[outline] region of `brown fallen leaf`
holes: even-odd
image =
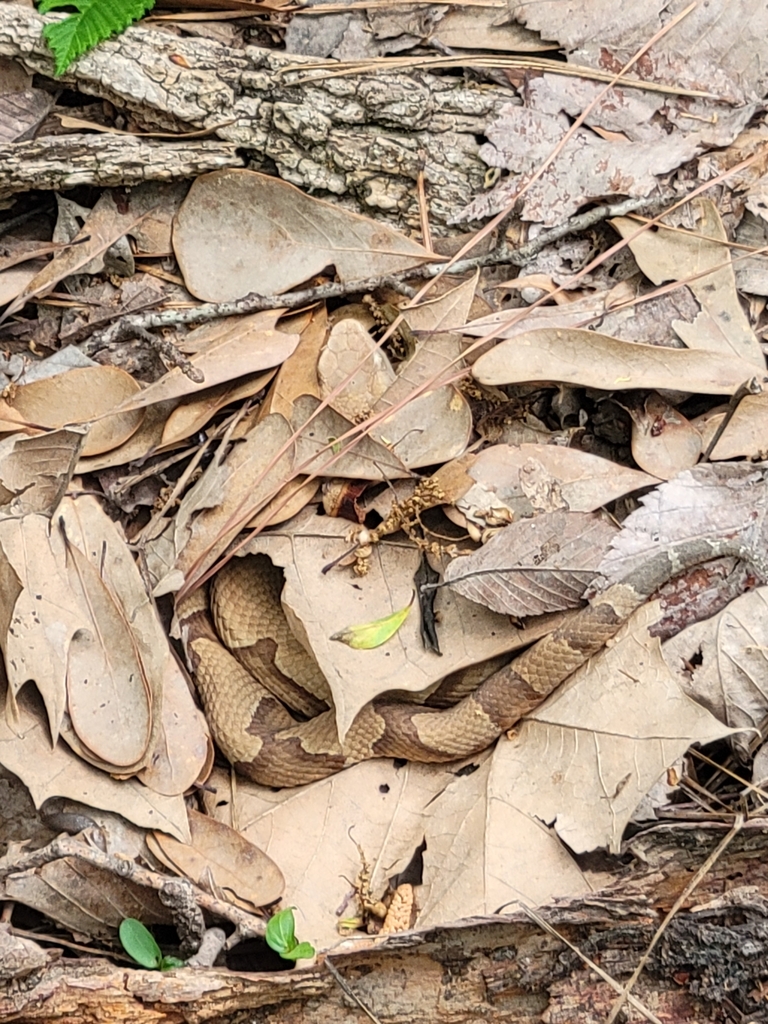
[[[186,807],[182,795],[165,796],[149,789],[134,779],[118,781],[76,757],[62,741],[52,744],[51,736],[38,700],[30,688],[17,698],[15,722],[11,723],[5,714],[0,714],[0,763],[20,778],[29,791],[36,808],[52,797],[65,797],[119,814],[142,828],[162,830],[186,842],[189,836]],[[4,683],[0,688],[0,706],[6,705],[6,689]]]
[[[755,366],[743,359],[705,350],[676,350],[627,342],[586,330],[567,329],[531,331],[498,344],[473,364],[473,374],[480,383],[494,385],[541,381],[556,381],[612,391],[640,388],[679,390],[682,383],[690,393],[731,394],[755,375]]]
[[[263,414],[279,413],[290,421],[293,414],[293,402],[302,395],[309,395],[318,399],[322,397],[317,371],[318,360],[326,339],[328,318],[325,306],[312,310],[309,320],[300,330],[300,340],[298,346],[279,368],[275,382],[263,404]]]
[[[275,414],[265,418],[253,428],[246,439],[226,453],[223,445],[199,480],[185,495],[173,519],[165,524],[163,533],[150,539],[146,546],[147,568],[157,581],[156,594],[177,591],[189,574],[202,575],[224,551],[230,542],[291,476],[294,466],[294,449],[291,443],[292,429],[282,416]]]
[[[731,353],[764,371],[765,357],[738,296],[726,231],[716,205],[710,200],[699,197],[692,202],[696,225],[693,231],[667,228],[664,224],[656,224],[654,231],[645,231],[627,243],[643,272],[657,285],[670,281],[684,281],[700,303],[701,311],[692,324],[679,320],[673,322],[673,328],[689,348]],[[610,222],[625,239],[637,233],[640,223],[630,218],[616,218]]]
[[[216,413],[230,403],[238,402],[255,395],[268,385],[275,375],[275,371],[271,370],[263,373],[245,375],[235,382],[221,384],[211,388],[207,388],[198,395],[190,396],[177,405],[169,415],[163,427],[161,441],[163,446],[171,446],[189,437],[206,426]]]
[[[760,587],[737,598],[718,614],[683,630],[664,645],[664,657],[679,673],[679,679],[687,694],[711,711],[724,725],[741,731],[731,739],[741,759],[747,761],[750,745],[759,734],[768,716],[768,690],[765,667],[768,647],[768,588]]]
[[[510,800],[520,810],[554,823],[556,832],[572,851],[580,852],[606,846],[615,854],[620,848],[624,829],[638,803],[660,776],[695,742],[709,742],[727,735],[730,730],[686,695],[662,654],[659,640],[648,635],[648,628],[661,616],[658,601],[642,607],[601,653],[578,671],[528,718],[513,741],[499,745],[495,755],[489,787],[491,800]],[[541,764],[548,766],[542,779]]]
[[[421,245],[383,224],[310,196],[281,179],[240,169],[217,171],[197,177],[175,219],[173,240],[174,250],[189,290],[198,298],[215,302],[236,300],[252,292],[271,294],[287,291],[333,264],[340,279],[344,281],[392,273],[433,258]]]
[[[150,849],[169,868],[177,874],[188,878],[195,884],[222,894],[222,898],[251,913],[273,903],[282,896],[285,886],[283,875],[276,863],[264,852],[237,831],[212,817],[190,810],[189,815],[191,843],[182,843],[162,832],[152,833],[146,838]]]
[[[143,419],[142,411],[113,412],[118,406],[141,390],[140,385],[125,371],[115,366],[93,366],[76,368],[14,388],[8,396],[0,399],[0,430],[16,430],[28,428],[35,430],[58,428],[68,425],[90,423],[91,427],[82,450],[82,456],[93,456],[110,450],[122,444],[137,431]]]
[[[67,706],[73,728],[79,739],[97,759],[120,770],[130,771],[143,762],[150,740],[153,718],[152,691],[138,653],[129,622],[98,569],[66,534],[64,525],[60,521],[72,598],[87,615],[81,627],[70,637],[67,655]]]
[[[741,401],[710,456],[711,460],[724,460],[742,457],[748,457],[754,459],[764,459],[768,454],[768,393],[754,395],[747,395]],[[691,422],[701,435],[703,449],[708,446],[725,415],[726,407],[712,410]]]
[[[626,494],[655,483],[656,479],[646,474],[574,448],[564,448],[557,445],[535,444],[507,445],[491,445],[478,453],[445,465],[436,475],[446,496],[469,520],[478,524],[495,526],[532,515],[535,511],[551,511],[561,508],[576,512],[591,512]],[[449,473],[455,478],[449,482]]]
[[[172,925],[171,911],[164,907],[155,891],[75,858],[63,858],[43,865],[41,868],[11,875],[4,884],[4,897],[39,911],[76,935],[87,936],[92,940],[115,941],[120,923],[126,917],[136,917],[147,925],[159,924]]]
[[[444,581],[452,583],[451,589],[468,599],[502,614],[521,617],[578,607],[582,602],[584,590],[594,578],[599,561],[619,529],[608,518],[594,513],[558,511],[511,523],[496,533],[480,548],[471,554],[453,559],[444,570]]]
[[[300,336],[277,330],[276,325],[282,310],[268,310],[245,316],[213,321],[194,330],[183,340],[182,350],[190,354],[190,364],[203,375],[202,383],[195,382],[178,367],[174,367],[158,380],[122,404],[121,411],[143,408],[152,403],[199,393],[203,389],[234,380],[244,375],[258,372],[279,364],[293,352]]]
[[[758,551],[764,551],[765,524],[768,513],[768,494],[762,466],[746,463],[700,464],[686,471],[640,498],[641,505],[625,521],[610,550],[601,563],[599,572],[610,583],[617,582],[641,567],[649,558],[669,545],[695,540],[714,540],[733,535],[743,536],[745,547]]]

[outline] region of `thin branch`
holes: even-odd
[[[282,294],[263,295],[254,292],[234,301],[204,304],[190,309],[142,313],[125,316],[118,322],[94,333],[90,339],[79,346],[86,355],[91,355],[103,348],[130,337],[139,337],[159,348],[160,344],[147,333],[149,329],[184,324],[198,324],[221,318],[272,309],[296,309],[330,299],[342,298],[355,294],[371,292],[381,288],[390,288],[412,299],[416,292],[405,283],[409,280],[430,280],[448,272],[459,275],[484,267],[508,264],[523,267],[547,246],[562,238],[582,231],[604,220],[667,203],[667,198],[659,196],[628,199],[615,204],[605,204],[569,218],[563,223],[543,232],[536,238],[516,248],[509,247],[503,240],[488,253],[454,262],[447,261],[410,268],[400,272],[344,282],[333,282]],[[183,356],[160,349],[163,355],[182,366]]]

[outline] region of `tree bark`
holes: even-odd
[[[416,180],[423,171],[431,225],[444,231],[483,187],[486,165],[480,160],[478,139],[504,103],[513,102],[513,91],[451,74],[438,75],[418,70],[330,77],[328,72],[299,70],[312,60],[252,46],[239,51],[208,40],[179,38],[158,29],[135,27],[80,58],[60,80],[82,92],[104,98],[130,113],[141,130],[183,132],[210,129],[213,141],[141,140],[141,166],[132,166],[137,140],[122,136],[106,141],[98,137],[75,136],[76,164],[68,184],[114,185],[123,145],[125,182],[187,177],[234,159],[278,175],[301,188],[338,199],[351,208],[413,228],[420,224]],[[67,177],[59,166],[62,137],[9,145],[0,149],[0,195],[28,189],[67,187]],[[40,33],[48,19],[21,5],[0,2],[0,54],[17,60],[29,71],[53,77],[52,57]],[[49,168],[45,148],[49,147],[57,169]]]
[[[351,940],[332,955],[331,963],[343,983],[321,957],[313,966],[277,973],[185,969],[164,973],[117,967],[101,960],[56,961],[0,988],[0,1017],[3,1021],[96,1024],[112,1021],[130,1024],[267,1021],[273,1024],[352,1024],[366,1019],[361,1002],[380,1024],[471,1024],[481,1020],[526,1024],[605,1020],[616,997],[615,990],[561,940],[548,934],[521,912],[375,940]],[[768,867],[765,856],[768,820],[752,821],[733,840],[664,932],[632,992],[635,998],[664,1022],[716,1020],[736,1006],[752,1020],[766,1020],[761,992],[768,976]],[[701,863],[725,836],[727,826],[665,825],[649,830],[628,844],[637,856],[631,869],[617,860],[601,865],[619,873],[612,886],[588,898],[560,902],[541,914],[554,928],[615,980],[625,983],[647,948],[663,918]],[[638,1009],[628,1008],[629,1020],[643,1020]]]

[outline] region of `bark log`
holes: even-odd
[[[0,988],[0,1017],[3,1021],[96,1024],[113,1021],[129,1024],[268,1021],[272,1024],[353,1024],[367,1019],[357,999],[383,1024],[474,1024],[482,1020],[523,1024],[605,1020],[615,997],[615,991],[563,943],[547,934],[521,913],[388,937],[372,946],[334,953],[332,962],[344,982],[343,988],[322,959],[308,968],[270,974],[186,969],[165,973],[128,969],[97,960],[58,961]],[[664,1022],[716,1020],[736,1006],[752,1020],[765,1020],[762,991],[768,977],[768,867],[765,856],[768,820],[750,822],[728,847],[660,940],[632,994]],[[659,826],[633,840],[634,866],[621,868],[614,886],[586,899],[564,901],[542,913],[553,926],[615,980],[626,982],[670,906],[727,831],[724,825]],[[642,1020],[638,1011],[630,1009],[629,1020]]]
[[[79,59],[60,81],[130,112],[135,122],[144,129],[183,132],[210,129],[217,143],[140,140],[150,158],[143,167],[125,171],[144,180],[190,175],[189,161],[233,159],[235,147],[244,153],[251,167],[272,172],[308,191],[338,198],[352,208],[410,227],[418,227],[417,175],[423,169],[431,222],[436,229],[445,228],[482,189],[486,167],[479,157],[479,143],[488,123],[514,95],[502,87],[471,81],[455,74],[437,75],[418,70],[334,77],[323,71],[300,71],[311,60],[252,46],[238,51],[208,40],[179,38],[157,29],[134,27]],[[41,33],[47,19],[20,5],[0,2],[0,54],[17,60],[29,71],[52,77],[52,60]],[[61,146],[61,140],[36,139],[38,162],[14,144],[0,151],[0,194],[32,188],[63,187],[61,172],[52,174],[45,159],[45,146]],[[77,160],[77,183],[114,184],[114,168],[102,169],[103,140],[96,138],[92,154],[81,142]],[[125,139],[119,136],[111,160]],[[181,145],[183,156],[171,152]]]

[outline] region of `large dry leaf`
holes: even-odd
[[[222,170],[203,175],[196,180],[176,216],[173,239],[174,250],[189,290],[200,299],[216,302],[234,300],[252,292],[271,294],[287,291],[333,264],[340,279],[346,281],[393,273],[432,258],[425,248],[380,222],[350,212],[338,206],[311,197],[286,182],[248,170]]]
[[[19,777],[27,788],[37,809],[50,797],[65,797],[95,807],[115,812],[142,828],[163,830],[183,841],[189,841],[189,831],[185,804],[182,795],[166,796],[152,791],[134,779],[118,781],[76,757],[62,741],[52,744],[44,713],[31,692],[26,691],[17,698],[17,714],[15,723],[9,723],[4,715],[0,713],[0,763]],[[0,703],[5,703],[4,685],[0,691]]]
[[[67,706],[73,729],[79,739],[97,759],[120,770],[130,770],[142,763],[150,740],[153,718],[152,693],[125,613],[101,575],[98,567],[65,535],[65,556],[73,599],[85,614],[82,626],[70,637],[67,655]]]
[[[598,564],[618,529],[608,518],[592,513],[568,512],[560,510],[509,524],[491,537],[489,541],[474,553],[453,559],[446,568],[444,578],[455,592],[498,613],[521,617],[579,607],[585,589],[595,576]]]
[[[656,483],[656,478],[577,449],[543,444],[523,444],[518,446],[492,445],[469,459],[464,476],[465,486],[454,490],[449,497],[467,518],[481,525],[504,522],[529,516],[538,511],[550,511],[561,508],[576,512],[591,512],[628,493]]]
[[[693,541],[715,542],[724,537],[739,536],[745,548],[763,554],[766,549],[766,519],[768,512],[768,489],[764,475],[765,464],[701,464],[661,485],[640,499],[642,505],[626,519],[609,552],[600,564],[600,573],[613,584],[642,566],[650,557],[672,545]]]
[[[460,457],[466,449],[472,433],[472,414],[466,398],[454,386],[446,386],[433,390],[427,390],[407,401],[405,405],[388,415],[371,429],[371,435],[392,451],[408,469],[422,468]],[[378,404],[376,411],[381,412],[388,404],[389,390]]]
[[[529,332],[498,344],[474,363],[473,374],[480,383],[494,385],[544,381],[556,381],[611,391],[641,388],[679,390],[682,384],[690,393],[731,394],[755,375],[755,365],[736,357],[703,350],[676,350],[626,342],[590,331],[573,329],[561,330],[543,330]]]
[[[189,814],[191,844],[181,843],[160,831],[147,839],[151,850],[174,872],[190,879],[194,884],[220,892],[223,897],[250,913],[257,912],[259,908],[270,905],[280,898],[285,888],[284,878],[276,863],[259,848],[233,829],[211,817],[192,810]]]
[[[492,798],[511,801],[520,810],[553,823],[558,834],[575,853],[606,846],[617,854],[625,827],[638,803],[660,776],[695,742],[710,742],[731,732],[704,708],[687,697],[661,653],[659,640],[649,636],[648,629],[660,616],[660,605],[656,601],[641,608],[600,655],[584,665],[529,718],[511,742],[498,745],[489,787]]]
[[[198,395],[189,397],[173,409],[163,427],[161,440],[163,446],[173,445],[189,437],[206,426],[216,413],[229,404],[242,401],[257,394],[270,383],[276,372],[272,370],[263,373],[247,375],[235,381],[206,389]]]
[[[74,244],[55,256],[28,284],[21,295],[10,304],[0,318],[0,323],[21,309],[31,298],[46,294],[62,279],[82,269],[112,246],[115,242],[134,229],[147,214],[146,210],[137,213],[129,207],[124,213],[119,210],[111,193],[105,192],[85,220],[82,228],[73,240]]]
[[[332,635],[353,625],[368,623],[408,606],[413,594],[413,578],[421,557],[415,548],[385,543],[375,546],[368,575],[360,580],[348,569],[338,567],[324,575],[323,569],[350,549],[348,522],[318,516],[309,508],[289,524],[253,539],[242,552],[263,552],[285,569],[286,583],[281,600],[298,637],[313,653],[333,692],[339,731],[343,737],[360,708],[378,695],[394,688],[411,692],[422,691],[448,673],[518,647],[541,634],[542,624],[534,622],[530,631],[516,629],[505,616],[498,615],[443,588],[437,594],[435,605],[440,621],[438,629],[443,657],[425,649],[419,631],[418,616],[412,613],[395,635],[382,647],[362,651],[332,640]]]
[[[278,365],[294,351],[299,340],[299,335],[287,333],[275,327],[281,311],[269,310],[242,317],[234,317],[206,324],[191,332],[184,340],[181,346],[185,352],[190,353],[190,364],[204,376],[201,383],[194,382],[179,367],[175,367],[140,393],[123,404],[120,410],[139,409],[153,403],[198,393],[203,389]]]
[[[132,462],[141,460],[152,454],[161,446],[165,426],[177,403],[173,401],[155,403],[143,411],[143,417],[140,427],[125,442],[101,454],[81,458],[78,462],[76,471],[79,475],[98,472],[105,469],[125,466]]]
[[[115,366],[92,366],[75,368],[16,388],[5,398],[0,399],[0,429],[17,430],[27,427],[37,430],[65,427],[65,425],[91,423],[91,428],[82,450],[84,456],[96,455],[122,445],[139,427],[143,418],[142,411],[113,412],[118,406],[141,390],[139,385],[129,373]]]
[[[736,288],[735,276],[727,243],[728,238],[717,208],[711,200],[700,198],[693,203],[698,218],[695,231],[673,230],[657,224],[654,231],[644,231],[638,235],[639,223],[629,218],[617,218],[610,222],[625,239],[636,235],[628,244],[641,269],[657,285],[670,281],[685,281],[701,306],[701,312],[694,322],[674,321],[672,326],[689,348],[731,353],[765,371],[765,356],[741,304]]]
[[[768,643],[768,588],[762,587],[738,597],[717,615],[688,627],[664,645],[664,655],[669,664],[680,671],[681,684],[692,697],[706,706],[723,723],[732,728],[746,731],[735,736],[733,742],[745,760],[750,742],[754,740],[768,716],[768,675],[766,668]]]
[[[423,886],[416,890],[420,911],[416,927],[498,912],[510,899],[539,904],[561,896],[589,891],[589,882],[552,832],[533,817],[487,800],[490,760],[486,753],[464,767],[410,764],[400,767],[383,760],[363,763],[316,784],[278,793],[245,782],[231,793],[226,775],[215,774],[216,798],[207,798],[211,811],[230,823],[280,863],[286,876],[285,904],[296,905],[297,932],[321,949],[340,945],[340,925],[358,913],[352,885],[362,867],[360,850],[371,866],[372,891],[378,898],[386,891],[388,880],[407,867],[415,850],[426,840]],[[296,843],[296,821],[302,821],[301,842]]]

